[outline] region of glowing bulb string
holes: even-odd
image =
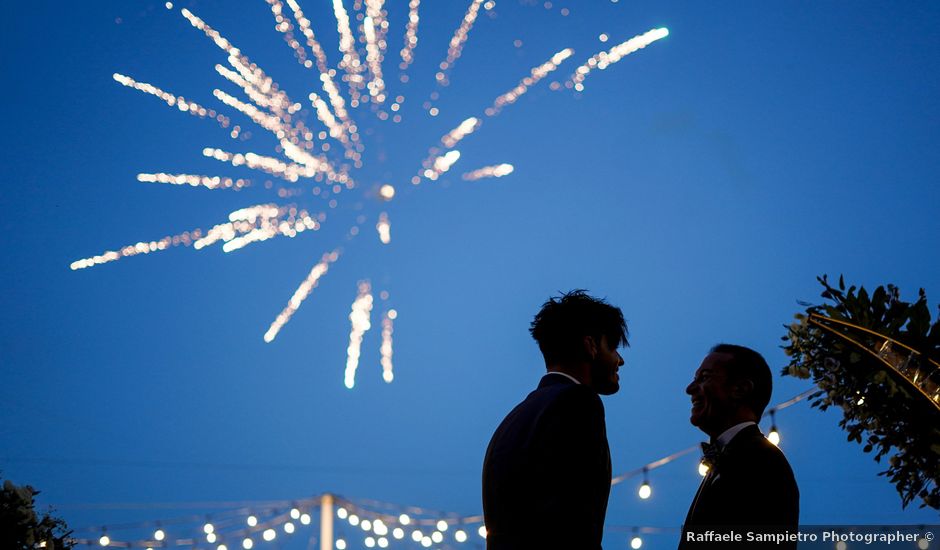
[[[648,474],[649,471],[664,466],[685,455],[701,450],[701,446],[697,444],[679,451],[646,464],[640,467],[612,477],[611,486],[617,485],[635,476]],[[805,399],[815,393],[819,391],[816,387],[803,392],[784,402],[776,405],[768,409],[762,417],[770,416],[777,411],[787,408]]]
[[[246,508],[221,514],[213,514],[101,527],[82,528],[76,531],[91,534],[88,538],[72,537],[71,542],[79,545],[115,547],[119,548],[185,546],[197,547],[206,544],[240,543],[245,540],[260,536],[262,540],[269,542],[278,537],[277,528],[289,535],[296,532],[295,522],[308,527],[313,521],[312,510],[321,504],[322,496],[298,501],[283,501],[279,507]],[[141,540],[118,540],[113,537],[115,532],[153,527],[152,536]],[[173,525],[187,525],[186,530],[174,529]],[[196,536],[188,536],[195,532]]]

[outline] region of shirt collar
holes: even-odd
[[[547,375],[548,374],[555,374],[563,376],[569,379],[575,383],[580,385],[581,384],[577,379],[570,375],[566,373],[558,371],[548,371]]]
[[[722,433],[716,440],[717,444],[722,448],[726,447],[739,432],[751,425],[755,425],[756,423],[752,421],[746,421],[733,426]]]

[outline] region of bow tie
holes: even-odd
[[[711,469],[717,468],[722,451],[722,447],[716,443],[702,442],[701,445],[703,456],[702,462]]]

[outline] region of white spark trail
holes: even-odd
[[[143,241],[90,257],[77,260],[69,264],[72,270],[82,269],[115,261],[123,258],[165,250],[171,247],[182,246],[192,246],[196,251],[221,240],[228,242],[235,238],[237,234],[244,234],[255,228],[259,220],[277,216],[280,210],[278,206],[269,204],[253,206],[237,210],[229,214],[229,222],[217,225],[207,232],[197,228],[193,230],[147,242]]]
[[[380,363],[383,369],[383,378],[386,383],[391,383],[394,379],[393,364],[392,360],[393,356],[393,321],[397,316],[396,310],[392,309],[385,312],[382,321],[382,340],[380,349],[381,357]]]
[[[484,0],[472,0],[470,5],[460,25],[450,41],[446,58],[439,66],[440,70],[435,76],[438,83],[443,86],[447,86],[449,82],[447,78],[447,73],[451,70],[457,59],[461,56],[464,45],[468,39],[470,31],[479,13],[479,9]]]
[[[165,183],[175,185],[185,185],[205,187],[211,189],[233,189],[237,190],[246,187],[250,185],[250,180],[242,179],[235,179],[227,177],[185,174],[147,173],[141,173],[137,175],[137,181],[148,183]]]
[[[401,62],[398,67],[404,72],[413,63],[414,57],[414,51],[418,44],[418,40],[419,10],[420,0],[409,0],[409,12],[404,41],[404,45],[400,52]],[[404,82],[408,78],[403,78]]]
[[[584,87],[583,83],[589,73],[594,69],[603,70],[630,54],[644,48],[654,42],[668,36],[669,32],[667,28],[657,28],[636,36],[605,51],[597,53],[576,69],[567,82],[566,87],[573,87],[577,91],[583,91]]]
[[[264,335],[264,341],[268,343],[272,342],[280,331],[307,298],[314,288],[318,286],[319,279],[327,273],[330,264],[334,263],[340,256],[340,252],[338,249],[322,256],[320,262],[315,265],[301,284],[294,292],[287,305],[272,323]]]
[[[371,328],[370,315],[373,303],[373,298],[371,292],[371,284],[367,281],[360,281],[358,285],[358,295],[352,305],[349,317],[351,324],[350,341],[347,350],[347,360],[344,375],[344,382],[347,388],[352,389],[355,384],[355,377],[361,353],[361,345],[364,334]]]
[[[514,103],[523,95],[527,92],[529,88],[537,83],[550,73],[556,70],[560,64],[573,55],[574,50],[570,48],[565,48],[552,56],[548,61],[534,68],[530,71],[530,75],[524,78],[512,89],[496,98],[492,106],[485,110],[485,114],[491,117],[499,114],[502,108]]]
[[[485,178],[496,178],[505,176],[511,174],[514,170],[513,165],[505,163],[500,165],[487,166],[462,174],[462,179],[468,181],[473,181]]]
[[[181,96],[177,96],[148,83],[139,82],[128,76],[117,73],[113,73],[112,78],[122,85],[159,98],[165,102],[171,107],[176,107],[181,111],[200,118],[213,118],[224,129],[228,129],[231,124],[230,119],[226,116],[218,113],[212,109],[206,108]],[[233,139],[238,137],[241,128],[235,126],[230,133]]]

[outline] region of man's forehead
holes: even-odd
[[[732,359],[731,354],[714,352],[710,352],[703,360],[701,366],[697,369],[696,373],[721,372],[725,372],[725,364]]]

